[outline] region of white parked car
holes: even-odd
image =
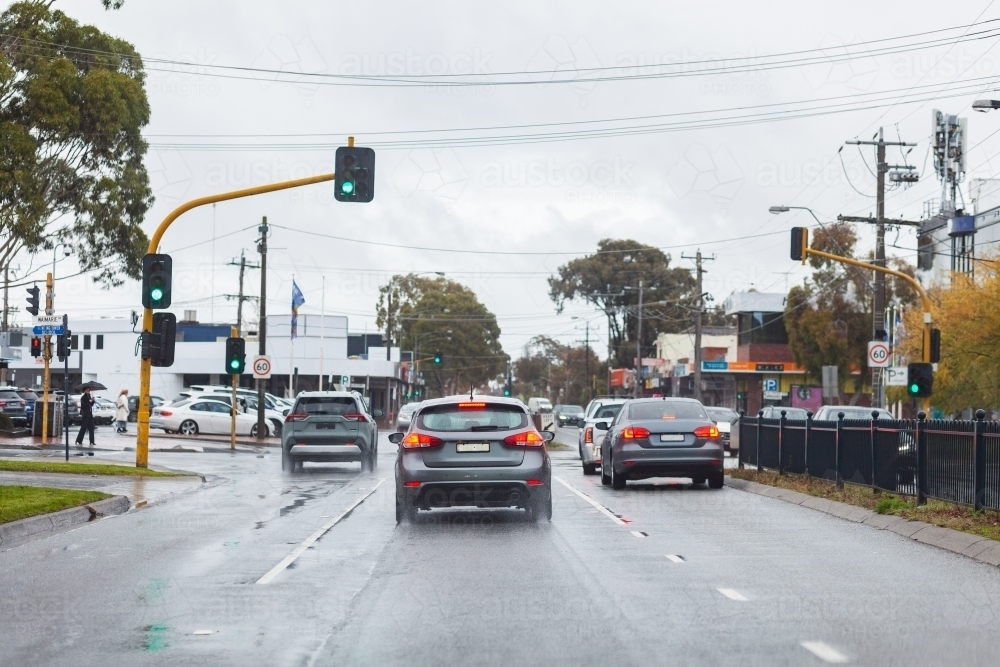
[[[115,403],[105,398],[97,397],[92,409],[95,424],[103,424],[112,425],[115,419],[116,409]]]
[[[231,393],[229,394],[218,392],[184,390],[167,404],[161,407],[166,407],[187,401],[198,400],[209,400],[222,402],[229,406],[232,399]],[[284,414],[275,410],[265,407],[265,419],[270,423],[269,433],[279,437],[284,420]],[[257,394],[250,395],[237,393],[237,398],[241,411],[245,412],[256,419]]]
[[[154,408],[150,421],[150,428],[157,428],[169,433],[176,432],[186,435],[207,434],[229,434],[231,423],[230,407],[227,403],[217,400],[191,399],[193,400],[176,402]],[[236,419],[236,434],[257,437],[257,422],[256,415],[246,414],[237,414]],[[267,435],[271,437],[274,433],[273,426],[269,422]]]

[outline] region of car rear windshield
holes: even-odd
[[[31,391],[20,391],[16,393],[23,399],[26,400],[37,400],[39,397],[35,392]]]
[[[14,400],[20,400],[21,398],[16,392],[12,391],[0,391],[0,399],[9,400],[13,399]]]
[[[608,405],[599,407],[592,417],[595,419],[612,419],[616,417],[622,406],[622,404],[615,404],[613,405]]]
[[[298,398],[292,411],[297,414],[324,415],[338,416],[348,414],[355,414],[359,411],[354,399],[350,397],[344,397],[315,396]]]
[[[486,404],[485,407],[463,408],[458,404],[432,406],[422,410],[418,420],[418,428],[431,431],[461,432],[466,431],[494,431],[518,429],[528,427],[528,416],[523,410],[515,406]]]
[[[401,413],[409,413],[414,411],[418,407],[417,404],[407,404],[402,406],[400,410]]]
[[[629,410],[629,418],[636,421],[651,420],[708,420],[708,416],[701,404],[695,402],[681,401],[658,401],[654,402],[646,402],[633,404]]]
[[[705,409],[712,418],[717,421],[721,420],[728,421],[733,421],[738,418],[738,414],[734,411],[727,408],[716,408],[706,407]]]
[[[567,414],[583,414],[583,408],[579,406],[574,406],[571,405],[567,406],[562,406],[560,412]]]

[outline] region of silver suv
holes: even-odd
[[[287,416],[282,431],[282,470],[289,472],[301,471],[304,462],[360,462],[363,470],[373,470],[377,463],[378,429],[374,419],[382,416],[382,411],[377,409],[369,413],[361,396],[354,392],[301,392]]]
[[[581,423],[578,439],[578,446],[584,474],[589,475],[596,474],[597,470],[601,463],[601,445],[606,432],[596,430],[595,425],[598,421],[612,422],[627,399],[604,398],[591,401],[587,408],[587,412]]]

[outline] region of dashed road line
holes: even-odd
[[[801,641],[800,645],[825,662],[835,664],[843,664],[849,662],[849,658],[839,651],[822,641]]]
[[[679,555],[666,554],[666,558],[675,563],[684,563],[685,559]]]
[[[641,531],[630,531],[632,535],[638,538],[643,538],[648,537],[648,533]]]
[[[599,511],[618,525],[627,525],[627,522],[618,517],[605,507],[586,494],[580,491],[560,477],[555,477],[556,480],[578,496],[593,506]]]
[[[312,534],[278,564],[258,580],[255,584],[267,584],[290,565],[315,542],[377,490],[385,482],[384,478],[370,490],[361,496],[340,514],[325,524]]]
[[[717,590],[723,595],[731,600],[743,602],[748,601],[748,599],[736,590],[729,588],[718,588]]]

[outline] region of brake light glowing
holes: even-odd
[[[528,486],[539,486],[544,484],[544,480],[534,479],[528,479],[526,483],[527,483]]]
[[[504,438],[503,442],[508,445],[513,446],[540,447],[544,445],[545,439],[537,432],[532,430],[514,434]]]
[[[593,427],[587,427],[584,432],[584,444],[593,444]]]
[[[310,415],[303,413],[289,413],[285,418],[285,423],[291,422],[302,421],[308,418]]]
[[[442,445],[444,441],[439,438],[425,434],[419,433],[409,433],[401,442],[401,446],[408,449],[436,447]]]
[[[341,416],[346,420],[351,421],[362,422],[366,422],[368,421],[364,414],[357,413],[348,413]]]
[[[407,488],[419,488],[422,482],[418,481],[406,481],[403,486]]]
[[[463,402],[458,404],[459,410],[482,410],[486,408],[486,402]]]
[[[627,440],[645,439],[649,437],[650,433],[648,429],[641,427],[626,427],[622,432],[622,437]]]
[[[173,412],[169,410],[159,410],[155,411],[158,412],[160,416],[162,416],[169,417],[173,415]]]
[[[694,431],[694,435],[698,438],[715,439],[720,437],[720,431],[716,425],[708,425],[697,427]]]

